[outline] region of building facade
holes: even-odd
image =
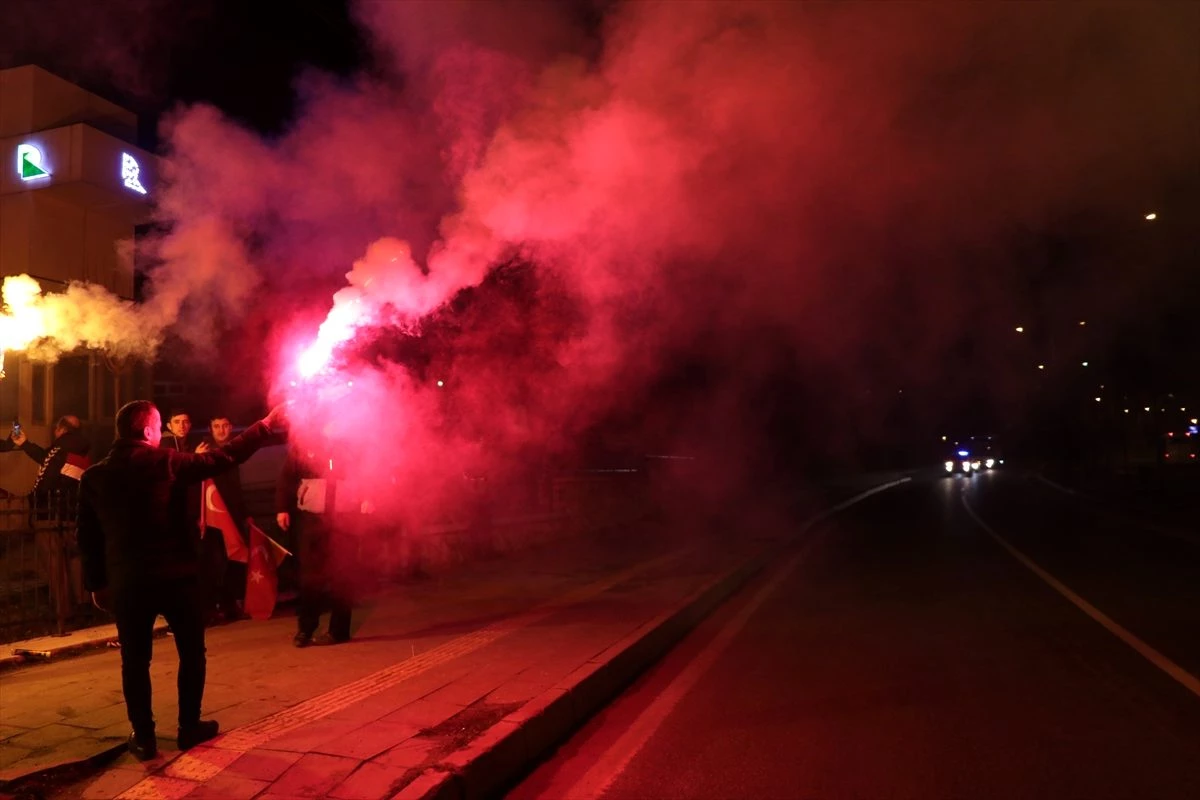
[[[0,70],[0,277],[26,274],[37,280],[45,292],[60,291],[73,281],[96,284],[125,299],[134,299],[135,278],[131,259],[118,256],[120,247],[134,239],[136,228],[147,220],[156,185],[156,159],[135,145],[138,120],[133,113],[35,66]],[[148,371],[144,366],[112,363],[101,353],[85,351],[70,352],[53,364],[39,363],[16,351],[5,355],[5,377],[0,380],[0,437],[18,419],[31,439],[45,446],[50,440],[55,419],[65,414],[79,415],[97,450],[111,443],[115,409],[139,392],[147,396]],[[14,493],[29,491],[37,467],[19,453],[0,454],[0,489]]]

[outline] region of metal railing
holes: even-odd
[[[39,497],[6,495],[0,498],[0,643],[49,635],[63,635],[71,630],[108,620],[108,615],[92,606],[89,593],[84,591],[75,527],[75,491],[50,493]]]
[[[491,480],[478,476],[465,477],[462,490],[439,518],[399,524],[396,520],[379,520],[359,546],[373,569],[364,571],[364,579],[387,583],[420,572],[429,547],[450,544],[477,557],[495,552],[502,541],[549,538],[626,522],[644,513],[647,504],[646,475],[642,471],[624,470],[622,474],[589,472],[531,477],[520,481]],[[111,621],[111,615],[95,608],[83,587],[81,563],[77,544],[75,492],[47,496],[36,502],[29,496],[0,496],[0,643],[58,634]],[[247,486],[244,497],[248,512],[262,528],[295,553],[298,549],[294,537],[275,526],[272,487]],[[286,559],[279,571],[280,600],[284,600],[296,590],[295,559]]]

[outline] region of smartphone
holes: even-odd
[[[15,436],[20,434],[22,429],[20,422],[14,419],[12,427],[12,434]]]

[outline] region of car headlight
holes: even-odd
[[[985,460],[985,465],[987,469],[991,469],[995,466],[995,460],[990,458]]]
[[[947,472],[953,472],[954,468],[954,462],[950,461],[946,461],[944,465]]]
[[[971,468],[971,462],[967,461],[962,461],[962,467],[964,472],[970,472]]]
[[[979,461],[974,461],[971,465],[972,469],[976,470],[977,471],[979,470],[981,465]]]

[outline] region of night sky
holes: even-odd
[[[465,5],[296,2],[288,4],[135,0],[89,4],[50,0],[7,2],[1,67],[34,62],[139,112],[144,146],[203,162],[195,104],[210,104],[223,115],[220,130],[246,129],[272,157],[299,164],[327,126],[361,147],[360,131],[389,129],[439,163],[437,171],[386,166],[407,174],[383,187],[356,183],[364,212],[323,234],[261,199],[234,224],[282,311],[311,306],[308,277],[326,292],[376,237],[399,236],[422,265],[477,182],[470,167],[496,161],[482,143],[528,99],[498,76],[492,88],[478,85],[488,65],[600,64],[630,100],[672,108],[694,102],[713,138],[691,195],[708,198],[683,227],[662,228],[671,242],[654,273],[614,271],[648,287],[628,295],[656,297],[657,310],[623,305],[620,320],[649,320],[658,365],[605,374],[635,387],[630,398],[595,411],[598,419],[647,415],[661,397],[708,392],[768,425],[772,436],[821,439],[812,419],[833,416],[853,433],[817,445],[828,450],[848,438],[910,446],[947,427],[1008,428],[1034,438],[1096,418],[1095,394],[1113,415],[1130,406],[1200,403],[1197,218],[1200,190],[1200,6],[1182,3],[973,4],[946,15],[939,4],[811,4],[770,11],[783,35],[742,51],[737,37],[756,30],[755,12],[695,4],[696,17],[726,17],[692,43],[659,20],[618,3]],[[508,242],[543,267],[562,254],[520,224]],[[672,265],[686,259],[749,263],[692,282]],[[716,306],[723,282],[750,284],[737,309]],[[457,102],[454,119],[483,138],[426,123]],[[575,286],[567,276],[565,294],[595,299],[596,282]],[[694,240],[687,227],[720,227],[721,240]],[[272,324],[253,312],[236,324],[263,333]],[[612,169],[639,176],[639,195],[655,177],[624,163]],[[772,199],[742,224],[731,210],[756,206],[764,195]],[[310,265],[301,276],[294,257],[303,237]],[[548,70],[536,92],[549,97],[558,73]],[[643,253],[659,247],[643,230],[633,246]],[[790,311],[771,300],[794,292],[801,298]],[[726,54],[706,70],[704,46]],[[682,322],[685,304],[708,323]],[[556,349],[572,336],[553,324]],[[658,226],[650,203],[642,228]],[[473,62],[452,60],[468,44]],[[659,208],[680,204],[671,189]],[[789,272],[799,261],[823,266]]]

